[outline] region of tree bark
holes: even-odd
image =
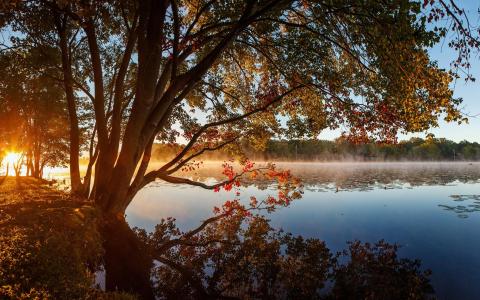
[[[153,260],[146,250],[143,244],[121,216],[109,215],[105,215],[101,227],[102,234],[104,238],[106,287],[107,291],[116,291],[118,290],[139,295],[143,299],[155,299],[150,276],[153,265]]]
[[[112,213],[123,213],[125,209],[123,203],[126,198],[135,170],[140,159],[151,136],[145,135],[142,131],[148,118],[149,112],[153,109],[155,95],[156,85],[159,74],[162,54],[161,47],[163,36],[163,28],[165,15],[168,5],[168,1],[141,1],[139,11],[138,40],[138,72],[136,81],[137,83],[134,103],[132,109],[122,142],[122,147],[119,155],[110,177],[107,179],[105,188],[98,190],[99,194],[95,195],[95,199],[105,211]]]
[[[69,117],[70,127],[69,137],[70,141],[69,153],[70,159],[69,166],[70,164],[70,171],[71,187],[72,193],[81,193],[83,189],[80,174],[79,162],[80,150],[80,133],[73,86],[73,74],[71,64],[71,60],[69,52],[66,22],[65,18],[62,18],[58,12],[54,10],[54,14],[59,38],[61,54],[62,64],[63,79]]]
[[[35,146],[34,149],[33,159],[34,163],[33,168],[33,176],[36,178],[40,178],[40,148],[39,146]]]

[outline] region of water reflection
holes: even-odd
[[[372,244],[381,239],[404,246],[399,250],[400,257],[420,258],[426,268],[434,270],[432,281],[439,299],[475,299],[480,292],[480,287],[476,283],[480,275],[480,240],[477,229],[480,225],[480,213],[473,213],[479,200],[471,197],[450,197],[450,195],[477,195],[480,188],[480,164],[476,163],[405,163],[371,164],[294,163],[288,164],[278,164],[278,168],[287,168],[305,184],[305,193],[302,199],[294,202],[288,207],[267,216],[273,228],[282,228],[286,231],[309,238],[315,238],[325,241],[332,253],[345,249],[345,241],[358,239]],[[177,218],[177,226],[183,230],[192,229],[212,214],[212,208],[233,197],[231,193],[206,191],[195,187],[179,186],[157,182],[140,192],[127,212],[127,219],[130,224],[152,231],[162,218],[172,216]],[[263,198],[276,192],[270,182],[245,180],[242,189],[242,199],[248,201],[249,196]],[[186,175],[201,181],[212,182],[224,179],[219,164]],[[458,206],[464,206],[468,211],[469,218],[458,217],[454,210],[444,206],[452,206],[460,213]]]
[[[137,228],[138,238],[146,245],[147,254],[155,259],[157,263],[153,269],[153,277],[156,297],[162,299],[414,299],[425,299],[434,293],[429,281],[430,271],[422,271],[419,260],[399,259],[397,255],[398,246],[389,244],[382,240],[373,244],[355,241],[348,244],[348,249],[336,254],[332,253],[323,241],[314,238],[306,239],[273,229],[265,217],[257,216],[246,218],[241,214],[233,214],[220,219],[208,219],[201,231],[194,230],[183,233],[177,228],[173,219],[162,220],[151,234]]]
[[[444,204],[440,204],[439,207],[440,207],[447,211],[451,211],[457,214],[458,218],[468,218],[469,214],[480,211],[480,195],[450,195],[454,202],[465,202],[465,205],[456,205],[456,206]]]

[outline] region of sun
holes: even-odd
[[[3,158],[4,163],[13,165],[17,164],[20,159],[21,159],[21,153],[14,152],[10,152]]]

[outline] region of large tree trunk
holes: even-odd
[[[122,146],[114,167],[102,182],[104,186],[96,187],[100,193],[94,197],[106,211],[116,213],[125,211],[128,192],[138,163],[141,158],[152,135],[145,131],[145,127],[157,128],[155,123],[146,123],[154,105],[156,88],[162,57],[160,46],[163,39],[163,28],[165,15],[169,1],[139,1],[138,46],[138,67],[135,98],[122,141]],[[112,151],[115,157],[117,158],[116,151]],[[131,39],[137,38],[137,33]],[[114,138],[113,142],[118,142]]]
[[[155,299],[151,279],[151,272],[153,265],[153,261],[145,247],[125,221],[124,219],[114,215],[105,215],[102,220],[101,229],[104,240],[105,257],[106,287],[107,291],[123,291],[139,295],[143,299]]]
[[[132,197],[132,189],[131,184],[141,158],[145,156],[149,143],[162,128],[163,124],[168,118],[173,106],[184,98],[229,44],[248,24],[247,20],[253,8],[253,2],[247,5],[238,26],[234,26],[230,32],[194,67],[184,74],[176,76],[175,58],[172,67],[166,67],[161,73],[163,29],[166,12],[170,4],[169,1],[146,1],[139,1],[139,17],[137,32],[132,31],[125,52],[124,60],[118,76],[115,88],[115,113],[109,142],[105,119],[102,71],[102,67],[95,32],[95,27],[92,19],[88,19],[84,26],[89,46],[94,76],[95,92],[94,104],[98,135],[98,144],[100,151],[96,165],[96,172],[92,197],[98,205],[104,212],[114,214],[123,214]],[[133,41],[138,38],[138,68],[136,76],[135,97],[121,143],[120,153],[117,155],[119,143],[119,112],[123,90],[123,85],[128,59],[133,48]],[[166,86],[168,76],[171,82]]]

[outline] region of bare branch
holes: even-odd
[[[172,81],[176,78],[177,74],[177,65],[178,51],[178,47],[180,36],[180,23],[179,19],[178,8],[176,0],[171,0],[171,4],[173,15],[173,25],[174,29],[173,46],[172,60],[171,79]]]
[[[142,187],[149,183],[154,181],[157,178],[173,184],[186,184],[199,187],[210,190],[218,189],[221,187],[232,183],[246,174],[254,172],[257,172],[261,170],[268,170],[268,167],[261,167],[253,170],[248,171],[244,171],[238,174],[227,180],[211,185],[206,184],[202,182],[193,181],[187,178],[176,177],[167,174],[163,171],[158,170],[149,172],[144,178],[144,180],[141,185]]]
[[[207,226],[212,223],[217,221],[224,217],[228,216],[226,215],[228,214],[224,213],[207,219],[202,222],[201,225],[194,229],[184,234],[179,238],[168,240],[158,247],[157,251],[161,253],[162,253],[171,248],[184,242],[200,232]]]
[[[449,16],[452,17],[455,22],[460,29],[460,32],[466,36],[469,39],[476,44],[476,48],[480,46],[480,41],[476,38],[471,35],[471,32],[468,18],[465,16],[467,24],[467,27],[464,26],[463,23],[458,17],[443,0],[439,0],[440,3],[443,7]],[[453,7],[456,11],[464,14],[464,11],[459,8],[453,0],[450,0],[450,2]]]
[[[85,23],[84,28],[86,34],[89,47],[93,70],[95,91],[94,106],[98,137],[99,144],[101,148],[105,149],[108,141],[108,136],[104,104],[104,97],[103,70],[100,55],[100,49],[99,49],[95,26],[93,19],[90,16]]]
[[[143,179],[151,158],[151,154],[155,137],[153,136],[149,141],[144,151],[143,155],[142,160],[138,169],[135,177],[129,188],[128,196],[129,198],[134,196],[137,191],[138,191]]]
[[[186,158],[178,164],[175,168],[166,171],[167,174],[173,174],[194,158],[199,156],[205,152],[208,151],[213,151],[218,150],[231,143],[238,139],[241,136],[236,136],[235,138],[225,141],[213,147],[206,147],[195,153]]]
[[[130,61],[138,36],[137,26],[138,14],[136,14],[133,21],[132,28],[129,33],[127,42],[118,73],[115,80],[115,88],[112,115],[112,127],[109,140],[110,145],[114,145],[111,148],[113,152],[111,156],[115,158],[118,150],[118,143],[120,138],[121,124],[121,118],[123,110],[122,107],[122,103],[124,98],[124,94],[125,78],[127,74]]]
[[[160,169],[162,172],[165,171],[172,166],[182,159],[186,154],[193,146],[201,135],[209,128],[227,124],[239,121],[244,119],[256,113],[261,112],[266,110],[274,104],[279,102],[285,97],[290,94],[294,91],[304,87],[304,85],[299,85],[294,87],[278,96],[274,99],[266,104],[260,107],[242,115],[223,120],[210,123],[204,125],[194,134],[189,142],[184,148],[176,157],[166,164]]]
[[[88,89],[74,78],[72,78],[72,80],[76,87],[80,89],[83,92],[91,99],[92,103],[95,101],[95,98]]]

